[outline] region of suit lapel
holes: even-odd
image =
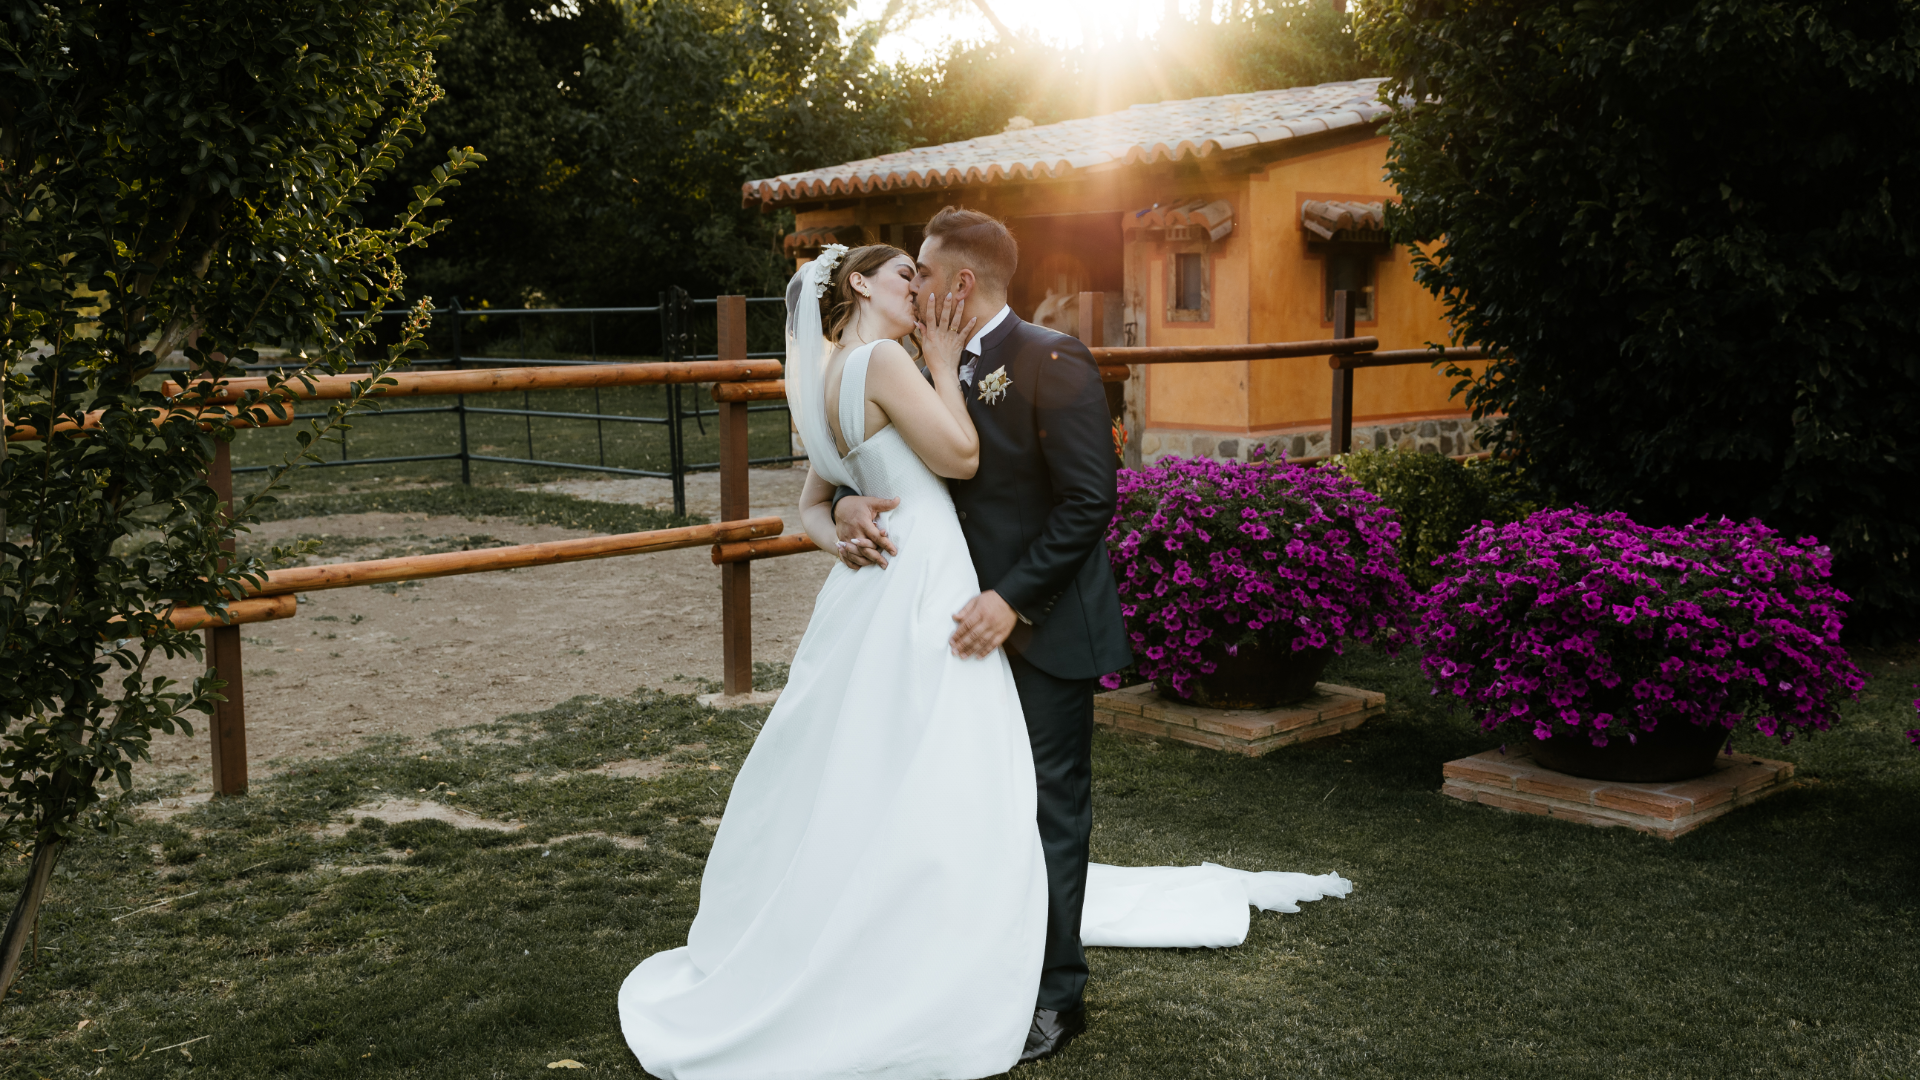
[[[1007,318],[998,325],[982,340],[982,361],[983,367],[987,359],[1013,332],[1023,321],[1009,309]]]

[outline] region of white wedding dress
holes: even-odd
[[[838,409],[849,454],[839,457],[824,424],[819,363],[789,363],[789,393],[816,472],[865,494],[902,500],[884,522],[899,551],[885,570],[834,568],[823,587],[783,691],[737,777],[708,859],[688,945],[649,956],[626,978],[617,997],[623,1033],[643,1067],[662,1080],[818,1080],[830,1077],[961,1080],[1002,1074],[1017,1061],[1035,1008],[1046,926],[1046,872],[1037,828],[1035,776],[1021,707],[1006,655],[963,661],[948,649],[954,615],[979,589],[947,485],[926,467],[892,426],[864,439],[865,345],[847,358]],[[1245,940],[1249,903],[1276,911],[1352,887],[1337,875],[1251,874],[1209,864],[1195,867],[1090,867],[1084,910],[1086,945],[1227,947]]]
[[[1035,775],[1015,683],[1004,653],[967,661],[950,652],[953,616],[979,589],[946,483],[924,465],[893,426],[863,440],[865,369],[870,346],[849,355],[843,375],[841,425],[851,452],[837,462],[818,461],[832,443],[807,443],[823,474],[844,471],[863,494],[902,499],[885,523],[900,552],[885,570],[834,568],[823,586],[783,691],[735,781],[702,881],[700,907],[685,947],[651,955],[629,975],[618,996],[623,1032],[643,1067],[664,1080],[771,1080],[846,1076],[949,1080],[997,1075],[1016,1062],[1033,1013],[1046,929],[1046,874],[1036,823]]]

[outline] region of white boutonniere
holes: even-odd
[[[988,404],[996,404],[1005,394],[1010,384],[1010,380],[1003,365],[980,379],[979,386],[979,399]]]

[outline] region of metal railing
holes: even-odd
[[[606,412],[595,386],[591,411],[534,408],[530,391],[523,391],[520,408],[472,405],[459,394],[451,405],[375,409],[361,418],[451,413],[455,419],[457,446],[445,453],[351,457],[347,433],[341,433],[340,458],[311,463],[317,467],[349,467],[458,460],[461,483],[471,485],[473,462],[670,480],[674,514],[686,515],[686,475],[721,468],[720,460],[690,462],[685,427],[690,421],[704,437],[709,419],[718,419],[718,408],[702,407],[703,395],[687,396],[681,383],[664,385],[665,404],[661,415]],[[694,299],[680,288],[661,293],[653,306],[560,308],[463,308],[457,299],[427,312],[437,319],[450,317],[448,355],[412,360],[411,369],[599,365],[596,316],[653,316],[659,320],[659,358],[638,363],[714,360],[718,352],[696,352],[695,310],[716,310],[717,299]],[[463,346],[467,319],[518,319],[523,329],[529,316],[581,316],[587,320],[588,360],[468,355]],[[667,468],[653,469],[608,462],[605,425],[612,423],[666,428]],[[534,418],[594,423],[596,452],[593,462],[543,459],[534,450]],[[525,457],[475,451],[468,419],[477,415],[524,418]],[[791,463],[805,458],[787,453],[751,459],[752,466]],[[751,413],[786,413],[788,405],[782,400],[751,405]],[[257,363],[238,366],[248,372],[285,370],[285,363]],[[784,297],[748,297],[747,305],[784,305]],[[747,352],[747,359],[783,359],[784,351]],[[265,472],[269,466],[235,466],[234,473]],[[186,368],[165,368],[155,374],[184,374]],[[402,317],[409,313],[398,309],[382,313],[382,317]],[[346,311],[343,316],[365,315],[365,311]]]

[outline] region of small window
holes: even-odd
[[[1325,257],[1325,276],[1324,319],[1329,322],[1334,321],[1334,296],[1337,291],[1345,290],[1354,295],[1355,322],[1373,320],[1374,258],[1371,254],[1359,252],[1328,252]]]
[[[1185,310],[1199,311],[1203,306],[1202,255],[1195,253],[1176,254],[1176,283],[1177,300],[1176,307]]]
[[[1204,253],[1172,253],[1170,269],[1168,316],[1169,321],[1207,321],[1209,304],[1206,257]]]

